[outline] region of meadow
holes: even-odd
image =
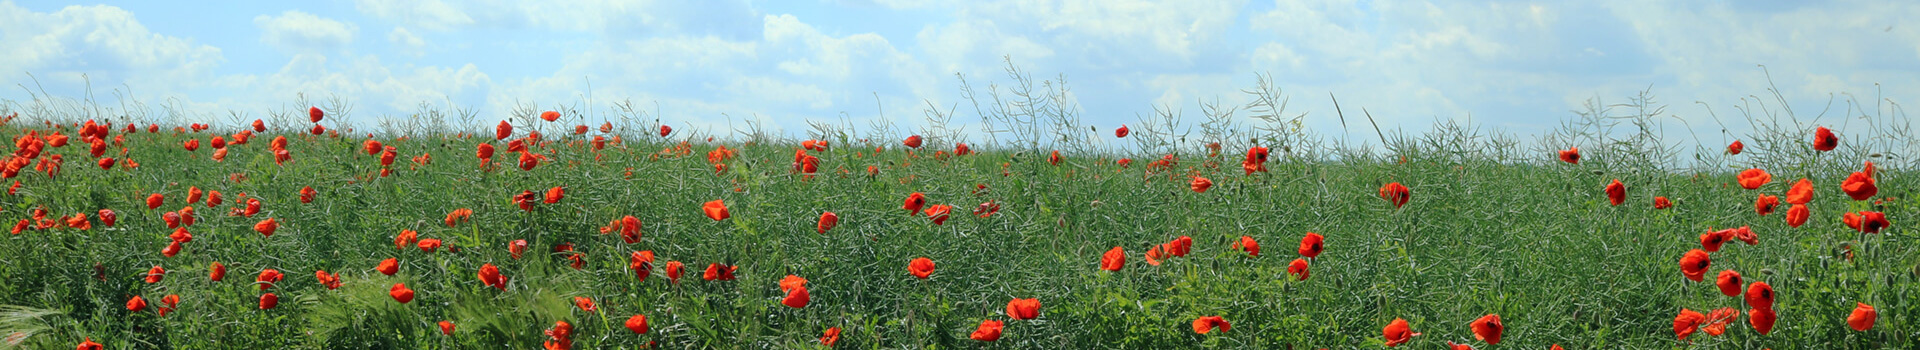
[[[1305,128],[1260,88],[1249,105],[1203,111],[1206,120],[1188,125],[1170,110],[1148,116],[1121,138],[1113,126],[1086,125],[1042,91],[1027,91],[978,112],[990,126],[978,142],[944,126],[955,112],[930,107],[927,129],[819,123],[806,136],[789,139],[753,126],[717,131],[675,126],[675,119],[625,105],[530,106],[491,117],[468,111],[434,111],[363,127],[347,122],[350,104],[299,100],[255,119],[238,115],[203,126],[46,96],[9,106],[0,135],[15,141],[0,208],[0,223],[19,223],[0,245],[0,346],[30,348],[472,348],[1098,348],[1441,349],[1456,343],[1480,349],[1900,349],[1920,343],[1920,254],[1909,235],[1919,214],[1908,152],[1916,142],[1903,114],[1851,110],[1813,119],[1770,108],[1731,118],[1756,131],[1733,135],[1674,135],[1658,128],[1670,118],[1648,99],[1592,106],[1549,134],[1519,137],[1484,126],[1443,121],[1420,133],[1362,127],[1360,115],[1338,116],[1357,125],[1347,136]],[[1858,178],[1863,172],[1878,191],[1856,201]],[[1862,304],[1877,316],[1857,331]],[[1750,168],[1771,176],[1750,190]],[[1827,151],[1819,127],[1839,131]],[[1710,268],[1686,257],[1697,249],[1710,258]],[[1763,310],[1773,318],[1765,332],[1753,314]],[[1776,208],[1755,207],[1765,195],[1782,200]],[[1578,162],[1563,161],[1562,152],[1577,147]],[[1741,277],[1728,291],[1722,270]],[[1760,307],[1757,284],[1772,288]]]

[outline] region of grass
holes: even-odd
[[[1404,317],[1421,336],[1401,348],[1436,349],[1449,341],[1493,349],[1752,348],[1892,349],[1919,342],[1920,259],[1909,224],[1920,217],[1898,141],[1912,137],[1884,125],[1844,139],[1840,151],[1817,153],[1807,146],[1811,124],[1767,123],[1747,138],[1749,154],[1733,156],[1694,138],[1700,156],[1683,167],[1672,144],[1607,129],[1654,120],[1642,112],[1620,117],[1600,107],[1531,146],[1472,126],[1444,123],[1423,135],[1381,133],[1384,150],[1351,148],[1283,127],[1264,132],[1291,132],[1287,151],[1276,149],[1268,172],[1243,175],[1237,165],[1247,145],[1232,141],[1214,156],[1166,128],[1135,127],[1157,142],[1129,150],[1093,145],[1054,165],[1021,146],[976,145],[977,155],[946,156],[952,135],[936,135],[919,151],[900,146],[901,133],[859,140],[829,126],[819,174],[809,179],[790,171],[796,142],[756,137],[709,141],[696,131],[657,136],[651,127],[625,123],[610,133],[571,134],[567,125],[588,123],[574,112],[559,124],[517,117],[517,128],[541,128],[552,144],[533,149],[554,159],[528,172],[510,167],[514,154],[500,148],[501,167],[484,171],[473,152],[488,137],[385,131],[377,138],[400,154],[385,177],[377,158],[361,152],[364,131],[312,136],[305,121],[281,118],[219,162],[209,159],[210,147],[188,152],[182,142],[238,132],[240,122],[203,132],[126,133],[124,158],[141,166],[97,169],[84,143],[46,150],[67,160],[57,176],[22,170],[18,193],[0,197],[0,217],[12,222],[41,207],[52,217],[112,208],[118,225],[30,230],[0,241],[0,302],[0,328],[25,332],[21,348],[66,348],[88,338],[115,348],[532,348],[558,320],[576,326],[575,348],[819,348],[822,331],[838,326],[844,348],[1380,348],[1386,323]],[[1759,335],[1741,318],[1723,335],[1676,339],[1672,325],[1680,309],[1747,308],[1710,283],[1725,268],[1777,289],[1779,322],[1770,335]],[[1743,227],[1759,232],[1760,245],[1731,243],[1714,255],[1708,283],[1686,281],[1677,262],[1711,228]],[[1757,193],[1778,195],[1801,176],[1817,184],[1812,221],[1796,229],[1752,209]],[[161,213],[180,209],[191,187],[222,192],[229,203],[198,207],[193,240],[174,258],[161,255],[170,238]],[[0,129],[9,140],[34,131],[72,133],[77,114],[23,114]],[[1876,201],[1852,201],[1839,191],[1840,181],[1867,159],[1881,163]],[[1326,252],[1311,261],[1311,279],[1292,281],[1285,271],[1307,231],[1326,235]],[[900,209],[902,200],[915,191],[956,211],[943,226]],[[1883,234],[1861,234],[1840,223],[1841,212],[1884,211],[1894,227]],[[1193,253],[1152,267],[1142,257],[1149,248],[1181,236],[1193,237]],[[789,274],[807,278],[812,303],[800,309],[783,306],[776,282]],[[1507,326],[1503,343],[1475,342],[1467,323],[1486,314],[1499,314]],[[260,311],[254,276],[269,267],[287,275],[268,290],[281,297],[279,307]],[[643,221],[643,240],[632,245],[598,228],[627,214]],[[563,186],[565,199],[523,212],[509,197]],[[164,316],[124,308],[132,295],[152,301],[179,294],[179,308]],[[1873,304],[1880,319],[1869,332],[1848,330],[1846,320],[1856,301]],[[1038,298],[1043,304],[1037,320],[1010,320],[1003,310],[1012,298]],[[1734,185],[1734,171],[1765,167],[1776,179],[1756,192]],[[436,253],[393,246],[401,229],[446,242]],[[658,254],[650,277],[641,282],[628,267],[628,255],[641,249]],[[483,286],[475,274],[482,264],[496,264],[511,281],[505,291]],[[1411,201],[1397,209],[1375,193],[1389,181],[1411,187]],[[992,343],[967,339],[987,319],[1006,321],[1005,337]],[[715,262],[739,266],[736,281],[702,281],[699,272]],[[1233,329],[1204,336],[1191,331],[1192,320],[1222,315]],[[253,218],[225,214],[240,192],[265,204]],[[740,152],[719,175],[702,155],[722,144]],[[1102,252],[1123,247],[1129,260],[1120,272],[1099,270]],[[1615,178],[1628,185],[1626,205],[1611,206],[1600,188]],[[926,281],[907,275],[908,260],[928,256],[938,267]],[[1588,157],[1577,165],[1556,162],[1550,150],[1580,144]],[[287,136],[292,160],[277,166],[266,145],[274,136]],[[715,222],[702,214],[702,202],[724,200],[732,217]],[[632,314],[647,314],[652,331],[637,336],[621,325]],[[1243,234],[1265,247],[1258,258],[1228,247]],[[392,283],[405,283],[419,294],[406,305],[386,295]],[[685,262],[688,275],[670,284],[661,267],[666,260]],[[1145,165],[1167,152],[1180,158],[1173,170],[1153,172]],[[441,220],[455,208],[472,208],[472,220],[449,228]],[[823,211],[838,213],[841,225],[823,235],[814,232]],[[339,273],[344,285],[329,290],[311,276],[317,270]],[[254,232],[252,224],[270,216],[283,224],[270,238]],[[985,219],[967,214],[980,202],[1000,203],[1004,209]],[[585,142],[596,134],[625,140],[596,152]],[[401,272],[387,277],[372,268],[386,258],[398,258]],[[568,268],[570,253],[551,250],[563,242],[582,255],[583,269]],[[524,239],[532,246],[523,258],[510,257],[507,242]],[[1193,173],[1217,184],[1202,194],[1187,188]],[[599,309],[589,313],[571,305],[575,296],[591,297]],[[169,271],[159,284],[141,281],[153,265]],[[165,195],[165,205],[151,211],[142,203],[151,192]],[[206,276],[214,261],[229,269],[221,283]],[[1672,209],[1653,209],[1655,195],[1673,199]],[[319,193],[311,204],[296,198],[309,185]],[[456,323],[452,336],[442,336],[435,322]],[[1121,155],[1139,159],[1131,168],[1114,165]],[[1022,137],[1045,137],[1049,129],[1034,127]],[[424,166],[407,160],[423,153],[434,157]],[[1238,140],[1213,133],[1195,140]]]

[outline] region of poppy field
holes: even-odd
[[[131,123],[48,108],[11,111],[0,131],[14,146],[4,164],[0,219],[12,229],[0,246],[0,348],[549,348],[780,348],[1761,349],[1900,349],[1920,344],[1920,253],[1911,237],[1916,216],[1908,129],[1854,119],[1759,123],[1750,134],[1695,138],[1579,126],[1525,139],[1444,121],[1425,133],[1380,132],[1377,148],[1351,147],[1323,138],[1280,138],[1251,129],[1186,136],[1138,126],[1078,127],[1068,147],[1012,142],[970,142],[935,131],[813,133],[802,139],[771,138],[557,109],[504,116],[432,131],[360,131],[323,107],[302,108],[273,117],[208,124]]]

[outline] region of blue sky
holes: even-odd
[[[0,79],[14,85],[0,91],[0,99],[28,100],[29,72],[54,95],[81,96],[84,73],[100,97],[113,88],[131,89],[135,98],[153,103],[179,101],[188,121],[211,120],[232,110],[258,114],[290,104],[297,94],[346,96],[358,105],[350,118],[358,122],[411,113],[422,103],[473,107],[483,120],[500,120],[516,103],[536,103],[543,109],[580,103],[591,81],[596,114],[618,99],[659,108],[669,124],[723,131],[725,116],[757,119],[796,135],[807,130],[805,120],[842,120],[861,126],[882,114],[910,126],[919,125],[925,106],[959,107],[956,122],[974,123],[979,117],[961,100],[956,72],[982,90],[990,83],[1006,84],[1003,55],[1040,79],[1065,74],[1086,120],[1104,130],[1137,121],[1158,106],[1183,110],[1189,122],[1199,119],[1198,100],[1242,105],[1257,73],[1268,73],[1292,98],[1291,113],[1307,113],[1307,127],[1336,136],[1341,130],[1327,94],[1336,94],[1349,117],[1365,107],[1385,126],[1421,130],[1437,119],[1464,119],[1524,135],[1542,132],[1568,118],[1589,97],[1615,102],[1650,87],[1677,121],[1714,133],[1705,105],[1728,121],[1742,99],[1770,94],[1759,64],[1771,69],[1773,82],[1808,120],[1833,96],[1847,92],[1870,104],[1879,93],[1897,103],[1920,94],[1920,26],[1901,23],[1920,16],[1920,1],[1362,1],[1340,0],[1262,1],[1005,0],[953,2],[910,0],[734,1],[242,1],[77,3],[9,0],[0,3]],[[1840,105],[1821,123],[1844,124]],[[1736,133],[1748,126],[1729,122]]]

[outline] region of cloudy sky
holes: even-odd
[[[959,94],[958,72],[980,89],[991,83],[1007,84],[1003,56],[1042,79],[1065,75],[1086,121],[1104,129],[1137,122],[1157,106],[1185,111],[1189,122],[1198,119],[1198,100],[1243,104],[1257,73],[1267,73],[1293,98],[1292,113],[1306,112],[1308,126],[1326,134],[1342,133],[1327,95],[1337,95],[1349,118],[1365,106],[1384,126],[1421,130],[1439,119],[1460,119],[1524,134],[1539,133],[1574,116],[1570,111],[1593,96],[1616,102],[1649,87],[1679,120],[1710,125],[1705,105],[1729,120],[1743,97],[1769,95],[1761,64],[1804,119],[1811,119],[1830,97],[1849,92],[1870,105],[1879,94],[1899,103],[1920,96],[1920,24],[1920,1],[1884,1],[1611,1],[1091,0],[1009,0],[946,2],[917,0],[683,1],[370,0],[299,2],[267,1],[109,1],[101,4],[6,0],[0,7],[0,99],[30,100],[27,88],[80,97],[86,75],[98,97],[117,87],[149,102],[176,101],[203,119],[232,110],[256,113],[292,102],[297,94],[343,96],[356,102],[355,121],[412,113],[422,103],[473,107],[483,120],[500,120],[516,104],[533,103],[545,109],[582,103],[590,85],[599,112],[616,99],[657,106],[669,123],[716,129],[716,120],[755,118],[799,135],[809,120],[847,120],[857,125],[883,114],[916,126],[927,104],[956,109],[959,122],[979,120]],[[1844,124],[1839,106],[1822,123]]]

